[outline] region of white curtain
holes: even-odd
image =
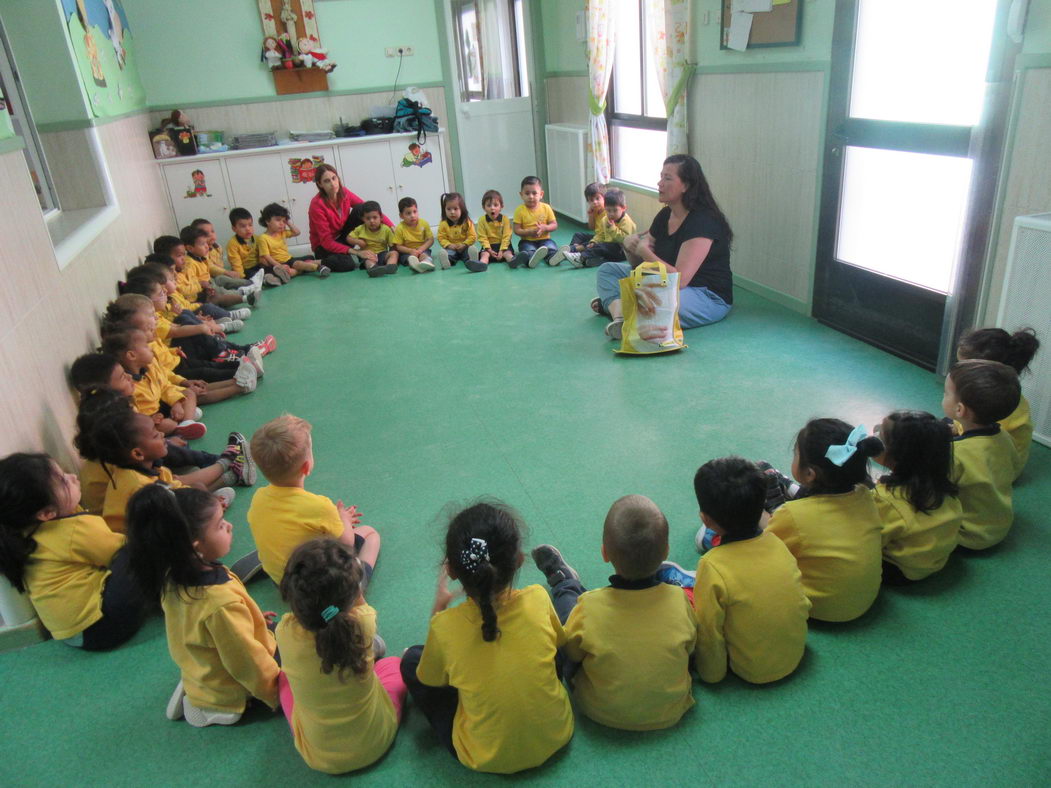
[[[586,7],[588,36],[587,51],[589,70],[589,95],[590,119],[589,150],[593,158],[596,182],[607,183],[611,178],[610,152],[605,114],[606,98],[613,65],[614,47],[614,17],[611,6],[616,0],[587,0]]]
[[[511,4],[503,0],[478,0],[477,7],[480,38],[480,45],[483,61],[483,91],[485,99],[516,98],[517,92],[515,79],[516,67],[515,59],[516,45],[509,34],[514,28]]]
[[[658,81],[667,112],[667,154],[688,153],[687,96],[688,85],[694,71],[694,65],[689,62],[689,24],[691,9],[691,0],[644,0],[647,35],[647,45],[655,58]]]

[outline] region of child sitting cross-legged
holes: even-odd
[[[521,181],[521,195],[523,202],[515,211],[512,218],[513,232],[520,237],[518,252],[509,262],[509,267],[514,268],[522,266],[534,268],[549,255],[558,251],[558,247],[550,237],[550,233],[558,229],[558,224],[553,210],[549,204],[543,202],[544,192],[542,182],[538,176],[527,176]],[[547,261],[550,266],[559,264],[552,258]]]
[[[208,219],[196,218],[188,225],[192,228],[203,230],[207,233],[208,249],[206,259],[213,282],[217,285],[239,289],[251,286],[252,294],[245,289],[246,302],[255,307],[260,304],[264,272],[260,270],[254,271],[250,278],[243,275],[243,267],[239,270],[235,270],[231,267],[227,267],[222,247],[217,243],[217,234],[214,226]]]
[[[485,270],[490,262],[502,261],[510,263],[515,256],[511,247],[512,229],[510,218],[502,215],[503,199],[499,191],[491,189],[485,192],[482,199],[483,215],[477,223],[477,232],[480,249],[478,261],[470,260],[464,264],[469,270],[476,273]]]
[[[565,657],[580,665],[570,681],[578,708],[597,723],[625,730],[651,730],[672,727],[694,703],[689,665],[697,637],[697,625],[687,597],[679,587],[662,583],[654,576],[668,554],[668,520],[650,498],[631,494],[614,502],[604,521],[601,556],[616,569],[608,587],[586,591],[577,574],[552,545],[540,545],[531,551],[535,564],[548,580],[555,608],[566,631]]]
[[[593,238],[578,251],[562,250],[552,258],[551,263],[555,264],[562,258],[566,259],[575,267],[596,267],[605,262],[623,262],[626,258],[623,243],[624,239],[636,232],[636,225],[627,213],[626,198],[622,190],[611,188],[604,193],[605,209],[596,226]]]
[[[283,283],[302,273],[316,272],[321,279],[331,275],[331,270],[311,256],[292,257],[287,247],[286,239],[300,235],[300,231],[292,222],[288,209],[276,202],[264,206],[260,216],[260,222],[265,228],[265,232],[257,237],[257,250],[258,262]]]
[[[222,266],[216,266],[210,234],[204,228],[191,225],[183,228],[180,232],[180,237],[186,249],[186,264],[190,276],[196,277],[213,302],[222,305],[236,306],[246,303],[250,306],[255,306],[262,287],[262,276],[255,281],[232,276]]]
[[[430,250],[435,238],[428,222],[419,216],[417,201],[409,196],[398,201],[400,222],[394,230],[393,247],[399,254],[399,261],[403,260],[415,273],[426,273],[436,270],[430,259]]]
[[[362,266],[370,278],[397,273],[398,252],[393,249],[394,241],[394,231],[384,223],[381,207],[378,202],[369,200],[361,205],[362,224],[352,230],[347,238],[351,254],[362,261]]]
[[[229,303],[232,299],[225,297],[215,296],[214,292],[203,286],[199,277],[199,269],[195,262],[187,258],[186,247],[181,238],[174,236],[160,236],[153,242],[154,253],[146,257],[146,262],[160,262],[170,267],[176,284],[176,290],[173,297],[181,308],[205,318],[213,318],[227,333],[233,333],[242,329],[244,325],[243,320],[251,316],[251,311],[247,306],[229,310],[214,301],[224,301]]]
[[[447,269],[459,261],[478,261],[477,236],[475,226],[468,213],[465,201],[461,194],[454,192],[441,195],[441,219],[437,233],[438,247],[436,258],[443,269]]]

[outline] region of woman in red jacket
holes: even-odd
[[[309,209],[309,238],[315,257],[334,272],[353,271],[357,266],[357,258],[349,254],[349,247],[346,242],[348,233],[363,222],[356,208],[365,201],[343,186],[335,168],[329,164],[320,164],[315,171],[314,181],[319,192],[311,201]],[[390,219],[384,215],[383,222],[389,226],[394,226]]]

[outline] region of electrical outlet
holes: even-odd
[[[385,53],[386,57],[390,58],[402,56],[414,56],[414,48],[410,46],[401,46],[399,47],[385,47]]]

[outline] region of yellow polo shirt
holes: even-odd
[[[136,381],[132,397],[132,403],[135,410],[140,413],[151,416],[159,411],[161,402],[171,405],[175,404],[185,398],[185,389],[171,381],[170,373],[161,366],[159,359],[155,357],[147,368],[145,373]]]
[[[344,526],[335,504],[327,497],[309,492],[302,488],[281,486],[271,484],[256,490],[247,514],[247,518],[263,569],[279,585],[289,557],[298,545],[315,538],[325,536],[342,537]]]
[[[491,221],[486,213],[478,222],[476,227],[479,241],[481,242],[483,249],[488,250],[496,246],[501,253],[510,247],[512,238],[512,228],[510,219],[502,215],[498,216],[497,221]]]
[[[101,514],[103,507],[107,488],[111,485],[110,477],[105,471],[100,463],[90,460],[84,460],[81,465],[79,475],[81,494],[80,506],[85,510],[93,514]]]
[[[419,218],[415,227],[410,227],[403,222],[399,223],[393,233],[393,244],[416,248],[430,244],[433,240],[433,234],[430,226],[426,220]]]
[[[437,236],[438,243],[443,247],[447,247],[452,244],[464,244],[469,246],[477,242],[477,234],[473,221],[468,219],[456,225],[451,225],[444,218],[439,224]]]
[[[535,209],[531,210],[524,204],[518,206],[513,215],[512,221],[524,230],[534,227],[541,223],[547,224],[555,221],[555,215],[550,205],[541,201]],[[549,232],[541,235],[525,237],[521,239],[528,242],[541,241],[550,238]]]
[[[168,382],[178,387],[186,383],[185,378],[175,373],[175,369],[181,361],[181,357],[164,342],[157,338],[148,343],[154,353],[156,361],[160,367],[167,375]]]
[[[881,483],[875,487],[873,494],[883,525],[882,539],[884,560],[898,567],[909,580],[920,580],[942,569],[957,544],[963,514],[959,498],[947,495],[938,509],[925,513],[916,511],[904,496],[904,486],[889,488]]]
[[[1013,522],[1012,486],[1017,460],[1017,451],[1010,435],[997,424],[990,427],[971,431],[955,438],[953,444],[954,469],[953,478],[959,487],[959,498],[962,508],[962,520],[958,538],[959,544],[973,550],[985,549],[999,543],[1005,538]]]
[[[636,225],[626,211],[619,221],[614,224],[610,222],[604,212],[600,223],[597,223],[593,240],[597,243],[622,243],[626,237],[636,232]]]
[[[1014,478],[1018,479],[1028,460],[1032,441],[1033,427],[1031,416],[1030,405],[1023,395],[1018,406],[1012,414],[1000,422],[1002,429],[1006,431],[1014,444],[1016,451],[1015,471]]]
[[[250,240],[245,241],[235,234],[227,244],[226,249],[232,272],[239,277],[244,277],[246,271],[258,265],[257,245],[259,237],[255,236]]]
[[[203,285],[209,283],[212,275],[209,262],[207,258],[199,258],[188,252],[185,259],[186,270]]]
[[[366,249],[375,253],[380,253],[388,251],[394,245],[394,232],[388,225],[381,223],[379,229],[374,232],[369,230],[364,223],[353,229],[350,234],[350,236],[366,241]]]
[[[225,267],[222,248],[217,244],[213,244],[210,249],[205,261],[208,267],[209,273],[211,277],[218,276],[228,275],[232,272]]]
[[[195,305],[186,308],[194,308],[202,289],[202,285],[197,275],[196,265],[191,265],[195,262],[187,255],[185,259],[183,270],[175,272],[175,277],[177,292],[188,304]]]
[[[102,515],[111,531],[123,534],[126,530],[126,511],[128,502],[135,492],[146,485],[158,482],[163,482],[174,488],[178,488],[188,486],[174,478],[169,469],[165,467],[159,467],[155,476],[140,470],[108,466],[114,481],[106,487],[105,496],[102,509]]]
[[[287,246],[286,239],[294,236],[291,230],[285,230],[280,237],[274,237],[267,233],[263,233],[257,237],[257,254],[260,259],[265,256],[271,257],[278,263],[285,263],[292,258]]]

